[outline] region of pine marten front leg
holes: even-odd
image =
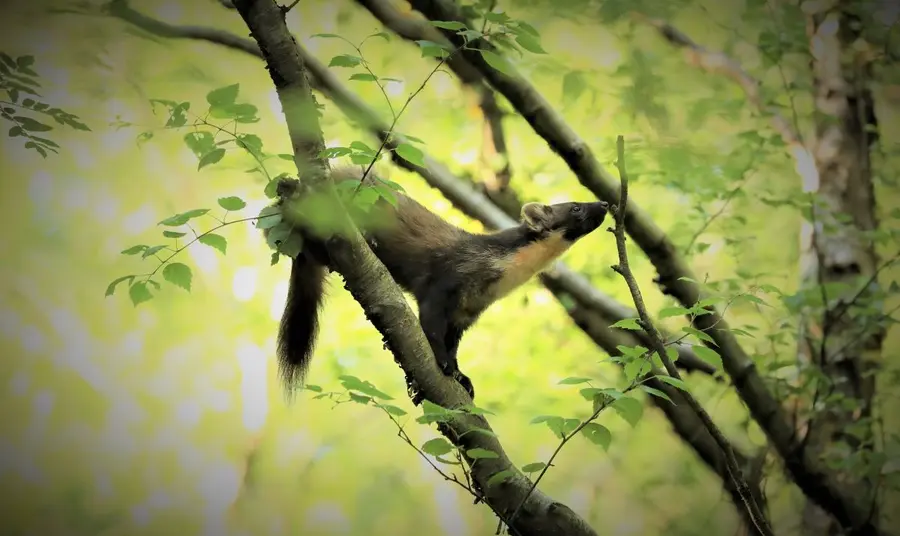
[[[426,286],[427,290],[416,299],[419,304],[419,316],[420,324],[433,351],[437,364],[445,375],[455,378],[467,392],[474,400],[474,388],[470,379],[458,369],[457,352],[462,335],[467,326],[462,326],[454,321],[455,314],[459,309],[460,293],[450,281],[445,281]]]

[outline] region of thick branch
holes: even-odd
[[[458,209],[492,229],[504,229],[515,225],[520,206],[499,208],[480,192],[452,174],[449,169],[426,154],[424,167],[416,166],[399,157],[392,150],[391,154],[395,164],[422,176],[428,184],[437,189]],[[206,27],[173,25],[146,16],[130,8],[126,0],[113,0],[106,7],[107,13],[153,34],[166,37],[209,41],[262,58],[259,48],[252,40],[241,38],[225,31]],[[331,100],[352,120],[382,140],[389,126],[369,107],[353,93],[349,91],[328,69],[305,49],[298,45],[298,50],[311,77],[310,84]],[[558,262],[549,270],[540,275],[541,282],[553,281],[559,290],[550,289],[557,297],[563,291],[585,307],[605,317],[610,324],[637,316],[634,311],[594,287],[581,275],[571,270],[563,262]],[[688,344],[678,344],[678,366],[685,370],[714,374],[716,369],[693,353]],[[389,142],[388,148],[393,148],[396,142]]]
[[[772,394],[721,315],[715,313],[692,317],[694,327],[709,334],[738,393],[783,460],[794,480],[806,495],[836,516],[844,527],[868,527],[875,535],[877,531],[868,518],[868,512],[858,506],[850,494],[839,486],[821,465],[811,459],[800,447],[796,435],[781,406]],[[613,204],[618,200],[619,188],[614,178],[598,162],[587,145],[533,86],[519,75],[508,75],[489,66],[479,52],[474,48],[464,51],[469,62],[481,71],[487,81],[505,97],[532,127],[567,164],[581,182],[599,198]],[[629,203],[625,211],[625,229],[652,262],[659,274],[657,281],[664,292],[673,296],[685,307],[691,308],[703,297],[694,275],[684,259],[678,255],[669,237],[635,203]],[[458,7],[450,0],[409,0],[413,7],[432,20],[465,22]],[[461,45],[461,38],[451,31],[442,31],[455,46]],[[478,46],[493,49],[490,45],[481,40]]]
[[[350,231],[330,239],[326,248],[335,268],[344,278],[347,288],[363,308],[368,318],[381,333],[387,346],[420,393],[442,407],[451,408],[471,403],[461,387],[442,373],[437,366],[430,348],[414,314],[387,270],[368,247],[357,230],[350,224]],[[476,428],[490,429],[486,419],[476,414],[453,415],[439,430],[464,453],[473,448],[487,449],[497,454],[497,458],[475,459],[465,456],[473,478],[485,495],[483,499],[504,519],[528,496],[524,510],[510,528],[516,533],[524,535],[577,534],[596,534],[573,510],[539,493],[529,493],[530,481],[508,459],[495,435],[474,432]],[[284,110],[292,144],[301,174],[316,176],[316,170],[328,167],[328,162],[318,156],[324,142],[316,114],[306,113],[314,101],[307,79],[306,69],[296,43],[288,31],[281,8],[272,0],[237,0],[233,3],[249,28],[264,57]],[[512,475],[501,482],[488,486],[488,479],[501,470]],[[300,165],[301,160],[308,162],[307,166]]]

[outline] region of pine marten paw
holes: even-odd
[[[474,400],[475,397],[473,384],[469,378],[457,369],[453,374],[453,378],[466,390],[470,397]]]

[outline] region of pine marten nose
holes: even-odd
[[[599,201],[599,204],[602,208],[607,209],[608,207],[608,203],[604,201]]]

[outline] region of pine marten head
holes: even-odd
[[[521,214],[522,222],[533,232],[542,237],[555,234],[570,244],[593,231],[601,225],[608,211],[608,204],[602,200],[595,202],[570,202],[547,205],[536,203],[527,203],[522,208]]]

